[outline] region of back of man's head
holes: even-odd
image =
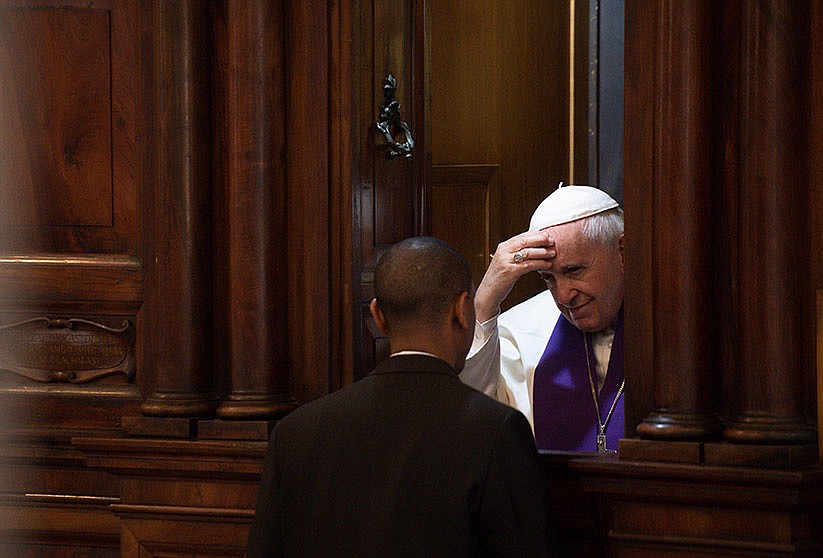
[[[463,256],[444,241],[431,237],[412,237],[395,244],[382,256],[376,268],[374,281],[375,297],[388,325],[392,328],[401,328],[408,325],[427,325],[433,327],[441,325],[454,299],[464,291],[473,296],[473,283],[471,269]]]

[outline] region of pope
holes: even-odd
[[[473,343],[461,377],[464,382],[522,411],[532,425],[538,449],[593,452],[613,452],[624,435],[623,315],[624,258],[623,211],[612,197],[596,187],[562,184],[536,208],[527,231],[499,244],[475,295],[476,322]],[[535,271],[544,279],[547,289],[501,314],[499,307],[519,277]]]

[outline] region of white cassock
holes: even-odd
[[[519,304],[482,324],[476,324],[473,342],[460,377],[463,382],[488,395],[521,411],[527,417],[534,430],[534,422],[532,409],[534,372],[546,348],[548,341],[561,314],[550,292],[546,290]],[[604,384],[614,333],[613,332],[592,335],[599,388]]]

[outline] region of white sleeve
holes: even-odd
[[[473,342],[469,352],[463,369],[460,373],[460,379],[466,384],[492,397],[496,397],[497,388],[500,376],[500,346],[497,325],[497,317],[482,323],[476,322]]]
[[[499,328],[500,364],[500,376],[502,380],[498,385],[497,399],[521,411],[532,424],[532,418],[530,388],[533,381],[534,365],[525,362],[524,348],[519,345],[514,335],[507,328]]]
[[[501,374],[501,347],[505,347],[503,357],[503,366],[508,368],[508,364],[512,359],[512,354],[517,352],[517,347],[509,339],[501,338],[496,317],[483,323],[476,323],[473,343],[460,376],[463,382],[504,403],[514,407],[516,402],[507,378],[508,372]],[[519,362],[519,357],[515,356],[514,360]]]
[[[560,315],[549,291],[545,291],[482,324],[476,323],[473,343],[460,377],[463,382],[502,402],[518,409],[525,415],[529,422],[533,425],[532,394],[535,368],[541,357],[553,327]]]

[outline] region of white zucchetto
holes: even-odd
[[[595,187],[579,185],[571,185],[565,186],[561,185],[538,206],[531,218],[529,230],[534,231],[584,218],[618,207],[618,203],[605,192]]]

